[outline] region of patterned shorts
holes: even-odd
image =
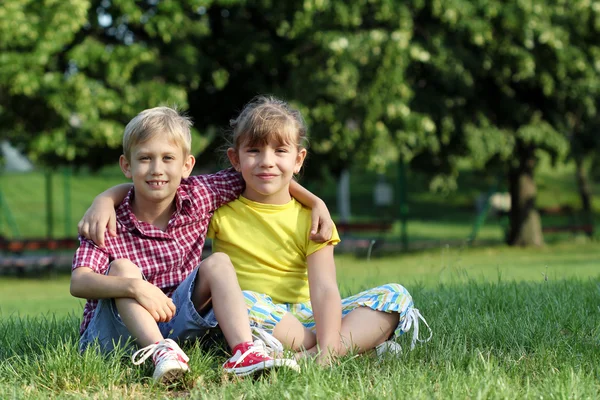
[[[414,305],[411,295],[401,284],[387,284],[363,291],[355,295],[342,299],[342,317],[359,307],[367,307],[377,311],[400,314],[399,322],[394,333],[394,338],[404,333],[407,326],[406,320]],[[270,296],[251,291],[243,291],[244,297],[248,310],[251,325],[260,327],[272,334],[274,328],[288,311],[293,315],[308,329],[315,331],[315,321],[310,301],[297,304],[277,304],[273,302]]]

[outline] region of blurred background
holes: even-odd
[[[600,98],[600,3],[592,1],[408,0],[203,1],[199,0],[77,0],[63,1],[5,0],[0,8],[0,266],[68,265],[77,241],[77,223],[98,192],[125,180],[117,165],[125,124],[142,110],[160,105],[177,105],[194,119],[193,151],[197,159],[196,173],[214,172],[226,166],[221,149],[228,123],[255,94],[270,94],[283,98],[301,110],[309,127],[310,149],[300,182],[326,201],[345,240],[338,250],[371,255],[403,252],[446,245],[467,246],[539,246],[560,241],[595,241],[598,236],[593,214],[598,209]]]

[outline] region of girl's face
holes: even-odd
[[[306,155],[306,149],[299,149],[295,144],[281,143],[271,139],[268,143],[254,146],[245,143],[237,150],[232,148],[228,149],[228,156],[235,169],[241,172],[246,184],[246,188],[242,195],[250,200],[268,204],[285,204],[290,201],[289,186],[294,174],[299,173]]]

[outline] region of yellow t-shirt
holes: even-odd
[[[335,227],[331,239],[323,244],[309,240],[311,221],[311,210],[305,207],[294,199],[283,205],[277,205],[256,203],[241,196],[237,199],[222,206],[214,213],[209,228],[208,237],[213,238],[213,251],[226,253],[230,257],[235,269],[242,290],[251,290],[271,296],[275,303],[298,303],[309,300],[309,293],[306,257],[329,244],[336,245],[340,240]]]

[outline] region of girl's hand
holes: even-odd
[[[312,208],[311,218],[312,222],[311,224],[310,239],[316,242],[322,243],[330,240],[333,232],[334,225],[327,207],[324,202],[320,201],[316,206]]]
[[[116,235],[116,215],[114,207],[114,203],[112,199],[97,197],[81,219],[78,224],[78,234],[94,242],[100,247],[104,247],[104,236],[107,226],[109,235],[115,237]]]

